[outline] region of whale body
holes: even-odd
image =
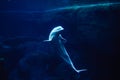
[[[87,69],[79,69],[79,70],[75,68],[75,67],[66,49],[61,39],[62,37],[62,39],[64,38],[60,35],[62,34],[59,34],[59,38],[60,38],[58,43],[59,43],[58,47],[59,45],[59,51],[62,53],[60,55],[64,60],[66,62],[70,65],[71,65],[72,68],[78,73],[82,72],[83,71],[87,71]]]

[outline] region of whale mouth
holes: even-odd
[[[61,30],[64,30],[64,28],[61,28]]]

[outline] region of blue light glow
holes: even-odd
[[[73,9],[86,8],[99,7],[108,7],[114,5],[120,5],[120,2],[115,2],[111,3],[101,3],[93,4],[89,4],[85,5],[87,4],[81,5],[71,6],[63,7],[52,9],[40,11],[24,11],[26,10],[22,11],[23,10],[20,11],[14,10],[0,11],[0,13],[38,13],[49,12],[53,11],[66,10]],[[12,0],[8,0],[10,1]]]
[[[112,5],[120,5],[120,2],[115,2],[113,3],[102,3],[92,4],[84,5],[86,4],[83,5],[71,6],[58,8],[49,10],[46,10],[46,12],[52,11],[63,10],[76,9],[82,8],[86,8],[99,7],[108,7]]]

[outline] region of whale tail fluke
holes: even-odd
[[[76,70],[77,73],[84,72],[82,71],[87,71],[87,69],[79,69],[81,70]]]

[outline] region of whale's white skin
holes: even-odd
[[[85,71],[88,69],[83,69],[77,70],[74,65],[71,59],[70,58],[70,57],[67,51],[64,46],[64,42],[66,42],[66,38],[65,40],[60,33],[63,29],[64,30],[65,29],[61,26],[56,26],[58,27],[52,28],[54,29],[50,32],[48,40],[43,40],[46,41],[52,41],[54,39],[58,40],[56,41],[58,45],[58,49],[60,52],[60,54],[59,54],[65,62],[66,62],[78,73],[83,72],[81,71]]]
[[[48,40],[43,40],[46,41],[52,41],[54,37],[58,36],[59,32],[60,32],[65,29],[61,26],[56,26],[58,27],[53,28],[49,35]]]

